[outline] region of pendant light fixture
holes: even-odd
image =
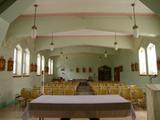
[[[105,49],[104,56],[106,59],[108,55],[106,50]]]
[[[50,45],[50,50],[53,51],[54,49],[53,36],[53,31],[52,33],[52,37]]]
[[[36,19],[37,15],[36,12],[37,14],[37,9],[38,5],[36,4],[34,4],[35,11],[34,14],[34,19],[32,28],[32,32],[31,35],[32,39],[35,39],[37,36],[37,32]]]
[[[118,44],[117,40],[116,36],[117,38],[116,33],[115,31],[115,37],[114,48],[117,52],[118,48]]]
[[[100,56],[98,58],[100,62],[102,59],[102,57]]]
[[[60,57],[63,57],[63,50],[61,50],[60,53]]]
[[[133,31],[133,37],[138,38],[139,36],[139,28],[136,23],[136,19],[135,10],[135,3],[132,3],[131,5],[133,9],[133,14],[134,26],[132,27]]]

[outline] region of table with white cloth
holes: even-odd
[[[71,96],[67,95],[62,96],[56,95],[53,96],[49,95],[43,95],[39,97],[30,102],[27,106],[23,114],[23,120],[27,120],[30,118],[28,117],[48,118],[53,118],[51,117],[60,118],[95,118],[114,117],[126,117],[131,116],[131,120],[135,120],[136,116],[132,105],[131,102],[118,95],[81,95]]]

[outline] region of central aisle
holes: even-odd
[[[91,88],[88,84],[87,82],[81,82],[78,87],[77,89],[77,93],[75,94],[80,95],[93,95],[94,94],[92,90],[91,89]]]

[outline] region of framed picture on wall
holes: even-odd
[[[135,63],[135,71],[139,71],[139,64],[137,63]]]
[[[92,73],[92,68],[90,66],[88,71],[90,72],[88,73]]]
[[[13,61],[11,57],[8,61],[7,70],[8,71],[13,71]]]
[[[84,66],[82,69],[83,73],[85,73],[86,72],[86,68]]]
[[[37,70],[37,65],[32,63],[30,69],[31,72],[36,72]]]
[[[79,72],[79,68],[77,66],[76,71],[78,74]]]
[[[4,71],[5,69],[5,62],[6,62],[3,56],[1,56],[0,59],[0,71]]]
[[[134,63],[131,63],[131,71],[135,71],[135,67]]]
[[[160,58],[158,58],[157,61],[157,67],[159,71],[160,69]]]

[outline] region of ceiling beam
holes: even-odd
[[[117,32],[126,33],[132,33],[133,20],[132,19],[130,16],[112,16],[84,17],[66,16],[60,16],[56,17],[52,16],[44,17],[42,16],[37,18],[37,23],[36,23],[38,30],[38,35],[41,36],[47,36],[51,34],[52,32],[55,33],[63,32],[72,31],[83,29],[89,29],[103,31]],[[30,36],[31,30],[31,28],[33,24],[33,17],[20,17],[14,21],[10,26],[10,28],[8,32],[8,39],[9,37],[22,36],[20,37]],[[140,34],[143,35],[147,35],[151,34],[156,35],[160,33],[160,26],[159,28],[160,23],[159,18],[156,16],[137,16],[137,23],[140,29]],[[16,26],[16,30],[15,28]]]
[[[144,4],[150,8],[151,10],[160,15],[160,9],[159,4],[160,6],[160,0],[141,0],[140,1],[144,3],[142,4]]]
[[[31,5],[36,1],[34,0],[15,0],[15,2],[6,9],[5,8],[5,12],[4,10],[0,15],[1,19],[2,18],[9,23],[13,22],[16,18],[20,15]],[[11,1],[9,0],[8,0],[6,1]]]
[[[16,0],[0,0],[0,15],[2,13],[13,4]]]

